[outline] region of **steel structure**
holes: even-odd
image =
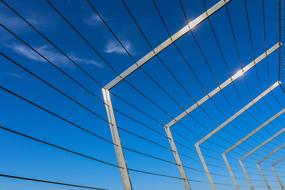
[[[250,156],[251,155],[264,146],[280,135],[285,132],[285,128],[284,128],[280,130],[272,136],[266,140],[250,151],[242,157],[239,159],[239,163],[242,168],[243,171],[246,177],[247,181],[249,185],[252,190],[254,189],[254,187],[252,183],[251,179],[243,163],[243,160]],[[269,188],[267,185],[267,189],[268,188],[270,189],[270,185]]]
[[[280,48],[281,44],[282,43],[277,43],[269,49],[254,60],[244,67],[239,71],[237,73],[230,77],[217,87],[194,104],[189,107],[182,113],[176,117],[167,124],[164,126],[171,147],[173,151],[173,155],[175,159],[177,165],[180,172],[181,176],[186,178],[186,174],[183,167],[178,151],[176,147],[175,142],[173,136],[171,132],[171,127],[172,127],[178,122],[185,117],[204,103],[208,100],[213,97],[218,93],[244,74],[268,56],[279,48]]]
[[[198,141],[195,145],[195,147],[198,153],[199,157],[201,161],[206,174],[208,178],[210,184],[213,190],[217,190],[212,177],[209,170],[204,157],[200,148],[200,145],[207,141],[210,138],[225,127],[236,118],[252,106],[262,98],[272,91],[273,90],[278,86],[281,84],[279,83],[281,82],[277,81],[267,89],[260,94],[246,105],[233,115],[221,124],[215,129],[209,133],[204,137]]]
[[[175,162],[170,163],[176,165],[182,178],[173,176],[130,168],[128,168],[123,149],[128,149],[122,146],[119,130],[111,98],[111,90],[126,79],[133,73],[173,44],[180,39],[225,6],[230,0],[218,0],[218,2],[208,9],[204,0],[205,12],[189,22],[179,30],[150,51],[140,59],[136,61],[128,68],[119,74],[100,53],[78,29],[53,4],[50,0],[47,0],[53,11],[56,11],[60,17],[80,38],[83,42],[115,72],[117,76],[103,87],[101,83],[76,62],[82,58],[77,58],[62,50],[39,29],[32,24],[23,16],[16,11],[3,0],[0,0],[9,10],[23,21],[46,42],[54,48],[86,76],[94,82],[99,85],[103,95],[104,101],[75,79],[59,67],[54,64],[52,59],[45,56],[38,52],[39,48],[35,48],[16,34],[6,26],[5,22],[0,23],[1,27],[30,50],[46,62],[50,64],[62,74],[73,82],[90,95],[104,103],[108,120],[96,113],[91,109],[43,79],[12,59],[1,51],[1,56],[58,92],[62,95],[78,105],[85,110],[109,124],[112,137],[112,142],[93,132],[50,110],[1,85],[0,89],[32,105],[77,128],[101,139],[114,146],[116,156],[118,164],[114,164],[68,149],[9,129],[4,127],[0,126],[1,130],[4,130],[57,149],[93,160],[119,169],[124,190],[133,190],[132,184],[129,171],[137,172],[171,178],[181,180],[186,190],[191,190],[190,184],[179,155],[171,129],[175,125],[181,120],[233,83],[239,78],[269,56],[275,51],[279,50],[279,67],[281,58],[281,24],[279,23],[279,42],[267,49],[266,34],[266,27],[264,23],[264,52],[256,58],[252,55],[252,61],[221,83],[217,82],[215,88],[209,92],[205,92],[206,95],[184,110],[180,114],[175,117],[170,116],[171,120],[163,126],[170,145],[170,149],[174,156]],[[219,126],[197,142],[195,146],[212,189],[216,190],[215,184],[210,173],[204,157],[201,150],[200,146],[238,117],[281,84],[280,79],[278,75],[278,80],[234,114],[223,122]],[[285,112],[285,107],[264,123],[234,145],[225,151],[222,155],[233,181],[236,189],[240,189],[227,159],[226,155],[242,143],[269,124]],[[15,179],[60,185],[78,188],[93,189],[100,189],[100,188],[40,179],[29,178],[10,175],[0,174],[0,176]],[[252,189],[253,189],[250,178],[243,164],[243,160],[284,132],[284,128],[249,152],[239,160],[243,170]],[[285,143],[272,151],[255,164],[262,175],[268,189],[271,189],[268,181],[261,168],[261,164],[272,155],[281,149],[285,147]],[[123,46],[120,40],[106,23],[101,15],[89,0],[86,1],[92,10],[101,20],[110,31],[119,43]],[[282,189],[285,189],[278,174],[275,169],[275,166],[285,159],[285,156],[272,164],[271,169],[275,174]],[[248,22],[250,46],[253,46],[249,20]],[[210,20],[209,22],[222,55],[224,57]],[[279,0],[279,22],[281,17],[281,0]],[[248,17],[247,4],[245,1],[246,16]],[[132,57],[128,52],[128,48],[124,48],[130,57]],[[230,22],[232,33],[235,33],[232,28],[231,20]],[[235,49],[239,52],[238,44]],[[182,3],[180,1],[182,9],[184,10]],[[265,23],[265,12],[263,19]],[[140,151],[132,150],[137,153]],[[226,186],[231,184],[222,184]],[[125,5],[125,1],[121,2]],[[169,161],[161,159],[163,161]]]
[[[281,158],[275,162],[271,165],[271,168],[279,184],[281,189],[284,190],[285,190],[285,186],[284,186],[278,173],[276,170],[276,166],[284,160],[285,160],[285,157],[283,157]]]
[[[110,125],[111,132],[117,159],[120,170],[123,186],[125,190],[132,190],[132,184],[129,176],[128,169],[123,150],[121,145],[121,141],[120,136],[118,130],[110,94],[110,90],[118,84],[125,79],[131,74],[153,58],[165,49],[183,36],[189,32],[198,25],[204,21],[210,16],[227,4],[231,0],[221,0],[218,2],[195,19],[191,21],[185,26],[148,53],[143,57],[116,77],[106,85],[104,87],[102,90],[103,95],[107,114]],[[183,168],[181,160],[177,157],[175,157],[178,166],[180,170],[181,176],[183,178],[183,182],[186,190],[190,190],[191,189],[190,185]],[[178,152],[175,146],[174,141],[173,142],[172,146],[171,146],[174,152]]]
[[[253,131],[240,140],[232,146],[226,150],[226,151],[222,153],[222,157],[226,165],[227,169],[228,170],[235,187],[237,190],[240,189],[239,185],[238,185],[237,181],[230,164],[227,158],[227,154],[234,150],[236,148],[241,144],[247,140],[259,131],[261,130],[268,125],[277,118],[283,114],[284,114],[285,110],[285,108],[283,108],[283,109],[274,115],[258,127]]]
[[[227,4],[231,0],[220,0],[220,1],[207,10],[195,19],[190,22],[176,33],[171,36],[124,71],[107,84],[102,90],[103,95],[111,132],[117,159],[120,169],[121,176],[125,190],[129,190],[133,189],[130,177],[129,176],[128,169],[121,143],[121,141],[113,108],[110,93],[111,89],[124,80],[130,75],[176,41],[186,34],[213,14]],[[215,95],[232,83],[238,78],[254,67],[273,52],[280,48],[282,42],[278,42],[270,48],[226,80],[198,101],[167,123],[164,127],[177,166],[181,176],[186,190],[190,190],[191,187],[178,152],[173,136],[171,132],[171,127]],[[212,189],[216,189],[199,146],[209,138],[224,127],[230,122],[254,104],[280,84],[278,81],[271,86],[238,112],[226,121],[214,131],[194,145],[196,149],[210,183]]]
[[[284,143],[269,153],[263,158],[256,163],[256,165],[258,169],[258,170],[262,176],[267,188],[267,189],[271,189],[271,187],[267,178],[264,172],[262,171],[261,164],[265,161],[271,156],[275,153],[279,151],[280,150],[285,147],[285,143]]]

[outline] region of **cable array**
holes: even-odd
[[[111,92],[112,97],[135,110],[157,124],[158,128],[149,125],[148,123],[137,118],[135,114],[125,112],[118,108],[114,108],[115,113],[124,118],[132,121],[142,128],[163,139],[163,143],[124,127],[118,126],[119,131],[148,143],[169,153],[175,152],[169,146],[164,144],[169,140],[162,130],[165,124],[160,118],[157,118],[143,109],[143,105],[136,105],[132,103],[126,98],[115,93]],[[1,28],[15,39],[23,44],[40,57],[55,70],[69,80],[78,87],[91,98],[95,102],[106,105],[102,99],[88,87],[77,79],[69,74],[66,70],[60,67],[52,60],[44,55],[10,28],[0,21]],[[54,85],[7,54],[0,50],[0,56],[9,62],[46,86],[52,89],[93,116],[109,125],[115,125],[103,116],[72,96],[68,93]],[[80,71],[79,72],[99,88],[105,87],[100,81],[77,61],[27,19],[23,16],[12,6],[4,0],[0,2],[54,48]],[[39,104],[4,86],[0,86],[0,90],[58,119],[79,130],[92,136],[97,139],[115,147],[119,145],[91,130]],[[64,22],[69,29],[99,58],[116,76],[120,74],[113,65],[90,41],[55,4],[52,0],[46,0],[47,4]],[[1,130],[26,138],[38,143],[81,157],[112,167],[120,169],[121,167],[116,164],[105,161],[31,136],[11,129],[8,127],[0,126]],[[186,122],[178,121],[178,125],[173,132],[180,140],[175,139],[176,144],[179,146],[179,155],[190,162],[200,162],[197,158],[188,155],[183,151],[194,151],[194,148],[183,142],[191,142],[191,138],[180,132],[177,128],[181,127],[185,129],[194,136],[201,137],[201,133],[197,132],[188,126]],[[108,23],[97,8],[96,3],[90,0],[86,0],[83,4],[87,7],[95,14],[103,25],[111,34],[132,62],[136,62],[137,60],[128,49],[118,35]],[[180,46],[174,41],[173,46],[184,64],[190,73],[198,83],[203,94],[207,94],[209,90],[203,83],[200,77],[192,66],[193,63],[187,57]],[[143,67],[139,67],[139,70],[167,97],[183,112],[186,108],[175,96],[164,87],[159,80],[155,78]],[[176,118],[171,113],[141,90],[130,80],[126,78],[121,81],[170,119]],[[167,72],[170,77],[186,95],[193,105],[197,101],[189,90],[171,69],[159,54],[154,57]],[[42,183],[86,189],[105,189],[94,187],[53,181],[5,174],[0,174],[0,177]],[[128,4],[125,0],[121,0],[124,10],[129,16],[138,31],[138,35],[142,36],[150,51],[152,51],[155,47],[149,39]],[[224,51],[220,42],[211,17],[205,21],[210,28],[214,41],[217,46],[217,53],[221,56],[223,64],[227,72],[227,76],[231,77],[230,67],[228,61],[225,56]],[[190,30],[190,35],[198,49],[204,61],[206,67],[210,73],[215,85],[218,87],[220,82],[217,77],[201,43],[194,32]],[[223,9],[227,18],[233,41],[233,46],[239,62],[240,68],[243,67],[237,36],[234,27],[228,4]],[[130,148],[130,146],[122,145],[123,150],[158,161],[179,167],[176,162],[138,149]],[[246,20],[246,27],[248,31],[251,60],[255,60],[253,33],[249,15],[248,2],[245,0],[243,2]],[[176,180],[185,180],[181,177],[166,174],[161,172],[143,170],[129,167],[126,169],[130,172],[169,178]],[[160,3],[156,0],[152,0],[152,4],[161,23],[168,37],[172,37],[166,21],[161,11]],[[268,49],[266,22],[265,1],[262,1],[262,17],[263,29],[264,51]],[[225,143],[233,144],[228,138],[229,137],[239,140],[240,136],[231,131],[224,129],[224,132],[229,136],[224,137],[218,134],[217,137]],[[203,133],[209,132],[210,128],[201,122],[198,117],[190,113],[189,118],[195,122],[195,124],[203,129]],[[229,117],[214,98],[209,99],[219,113],[225,120]],[[199,111],[207,116],[210,122],[217,124],[220,122],[207,111],[203,106],[198,106]],[[205,147],[203,149],[215,154],[220,154],[223,148],[222,144],[210,140],[211,145],[216,146],[219,150],[215,150]],[[232,85],[241,106],[244,102],[235,80]],[[221,94],[228,107],[233,109],[234,107],[226,93],[221,88]],[[179,0],[178,3],[183,14],[186,25],[188,20],[187,12],[182,0]],[[253,97],[254,93],[249,86],[248,78],[245,74],[243,77],[249,97]],[[196,167],[192,167],[187,164],[183,164],[184,168],[193,172],[204,173],[204,171]],[[240,146],[239,151],[235,151],[231,154],[241,157],[247,149]],[[262,89],[259,75],[255,64],[254,69],[258,88]],[[262,123],[262,119],[259,119],[248,110],[247,113],[251,119],[257,123]],[[270,82],[269,65],[269,61],[266,56],[266,73],[268,82]],[[267,115],[256,103],[254,106],[264,119]],[[262,100],[268,109],[274,113],[274,109],[263,96]],[[212,163],[207,164],[215,169],[225,169],[225,167]],[[242,135],[246,135],[246,130],[231,123],[235,130],[241,129]],[[280,80],[281,51],[281,47],[279,50],[279,62],[278,77]],[[278,104],[282,105],[276,94],[272,92],[272,97]],[[192,179],[190,176],[189,182],[208,183],[207,181]],[[212,172],[212,175],[220,177],[230,177],[228,175]],[[218,160],[214,155],[205,154],[209,160]],[[227,186],[233,186],[232,184],[216,182],[216,185]],[[253,149],[255,145],[247,141],[243,143]],[[206,0],[201,2],[205,12],[207,12]],[[279,23],[279,39],[281,39],[282,23]],[[236,118],[246,126],[248,122],[239,117]],[[260,150],[259,154],[255,155],[261,155],[268,152],[268,150]],[[255,144],[259,143],[255,136],[250,139],[255,142]],[[275,146],[283,141],[278,139],[276,143],[271,144]],[[282,120],[278,116],[277,120],[282,126]],[[266,133],[272,134],[269,129],[265,128]],[[251,172],[251,175],[256,176],[260,173]],[[245,181],[244,177],[236,177],[240,180]],[[252,179],[256,182],[262,182],[257,178]],[[236,159],[236,156],[228,156],[232,159]],[[270,126],[277,128],[275,123]],[[258,137],[262,139],[267,135],[263,134],[263,137]],[[254,158],[247,158],[251,160],[257,160]],[[251,170],[255,167],[247,167]],[[241,172],[238,170],[232,170],[235,172]],[[283,11],[280,7],[278,11]],[[268,176],[274,176],[269,173]]]

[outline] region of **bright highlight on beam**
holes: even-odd
[[[239,70],[238,73],[237,71],[235,75],[238,77],[240,77],[244,75],[245,73],[243,69]]]
[[[170,128],[194,110],[200,106],[208,100],[214,96],[233,82],[238,78],[245,74],[247,72],[262,61],[264,59],[279,48],[280,48],[281,44],[282,43],[278,42],[269,49],[260,55],[260,56],[253,60],[248,64],[244,67],[242,68],[236,73],[223,82],[210,92],[203,97],[198,101],[189,107],[183,112],[177,116],[164,126]]]
[[[280,81],[276,81],[276,82],[260,94],[237,112],[236,113],[226,120],[215,129],[209,133],[204,137],[198,141],[195,145],[195,147],[199,157],[204,169],[207,176],[210,184],[213,190],[217,190],[217,189],[214,182],[207,165],[204,157],[201,150],[200,145],[205,142],[211,137],[227,126],[228,124],[238,117],[256,103],[262,98],[264,97],[273,90],[280,84]]]

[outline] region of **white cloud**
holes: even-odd
[[[10,72],[8,73],[7,74],[7,75],[18,79],[22,79],[25,78],[21,75],[17,73],[14,73]]]
[[[102,68],[103,66],[101,63],[94,60],[83,58],[70,54],[69,57],[76,62],[77,62],[88,65],[91,64],[89,65],[93,65],[99,68]]]
[[[58,65],[62,66],[73,67],[73,65],[68,58],[61,54],[57,52],[52,50],[49,45],[42,45],[44,46],[36,47],[35,49],[52,62]],[[18,44],[15,44],[9,47],[17,53],[31,60],[35,61],[44,62],[45,60],[37,54],[31,49],[26,46]],[[94,60],[80,57],[74,54],[69,53],[71,54],[68,54],[71,59],[78,63],[90,65],[93,65],[99,68],[102,68],[103,66],[101,63]]]
[[[3,15],[0,15],[0,22],[4,25],[10,28],[15,28],[13,29],[19,28],[24,26],[24,23],[21,21],[22,20],[16,17],[12,17]]]
[[[15,44],[11,46],[11,49],[17,53],[20,54],[25,57],[35,61],[45,61],[31,49],[26,46],[17,44]]]
[[[28,25],[20,18],[6,15],[1,15],[0,13],[0,22],[8,28],[11,29],[19,29],[23,30],[23,29],[27,28]],[[31,23],[33,25],[39,26],[40,25],[44,25],[43,23],[39,21],[39,17],[33,16],[35,17],[29,18],[27,18],[27,21]]]
[[[70,64],[70,63],[66,57],[61,54],[54,51],[47,45],[44,45],[42,46],[36,48],[34,48],[38,51],[43,55],[46,57],[52,62],[58,65],[69,66]]]
[[[119,44],[119,42],[111,40],[112,41],[108,41],[108,42],[105,46],[104,52],[109,53],[123,54],[127,54],[127,53],[123,47]],[[131,43],[127,41],[123,41],[125,42],[122,42],[127,51],[131,51]]]
[[[100,17],[96,14],[93,14],[89,17],[84,19],[83,21],[87,24],[91,26],[96,26],[100,24],[101,22],[101,21]]]

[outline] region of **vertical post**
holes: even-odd
[[[110,127],[112,137],[115,149],[118,164],[120,168],[120,171],[123,184],[124,190],[131,190],[133,189],[132,186],[128,171],[127,165],[126,162],[122,148],[119,132],[117,127],[113,109],[111,100],[109,90],[103,88],[102,91],[104,99],[105,105],[106,110]]]
[[[223,157],[225,164],[226,162],[226,166],[230,174],[232,180],[236,189],[236,190],[240,190],[239,186],[235,177],[232,170],[227,158],[224,152],[222,155],[222,159]]]
[[[197,151],[199,157],[208,179],[211,186],[213,190],[216,190],[215,183],[214,185],[213,179],[210,173],[204,157],[201,151],[200,146],[201,144],[205,142],[214,135],[224,128],[231,122],[238,117],[256,103],[262,98],[264,97],[278,86],[279,86],[281,82],[280,81],[276,81],[276,82],[260,94],[243,107],[237,112],[231,116],[231,117],[226,120],[216,128],[209,133],[201,139],[195,144],[195,147]]]
[[[191,188],[186,175],[185,171],[183,167],[182,162],[178,153],[173,137],[171,131],[169,127],[164,127],[165,130],[170,144],[171,148],[172,151],[177,165],[182,178],[183,178],[183,182],[185,187],[185,190],[191,190]]]
[[[276,177],[279,184],[282,190],[285,190],[285,188],[283,184],[279,175],[275,169],[275,166],[272,165],[271,167],[272,171]]]
[[[217,190],[213,180],[210,173],[205,160],[200,148],[200,144],[199,142],[195,144],[195,147],[199,157],[201,161],[203,167],[205,171],[207,177],[209,181],[210,185],[213,190]]]
[[[271,190],[271,187],[266,176],[265,175],[260,166],[261,165],[257,163],[256,165],[258,170],[262,176],[263,179],[268,190]]]
[[[273,163],[271,166],[272,170],[274,173],[280,185],[282,190],[284,190],[285,188],[281,181],[281,179],[276,170],[275,169],[276,165],[278,164],[284,160],[285,160],[285,157],[283,157]]]
[[[242,169],[242,170],[246,177],[246,179],[249,185],[251,190],[254,190],[254,186],[253,185],[250,177],[242,161],[243,160],[239,160],[239,163]]]
[[[246,159],[248,157],[261,148],[270,142],[274,139],[278,137],[280,135],[285,132],[285,128],[284,128],[280,130],[272,136],[256,147],[250,151],[241,158],[239,160],[241,164],[241,166],[245,169],[244,165],[242,164],[242,160]],[[246,175],[247,177],[248,173],[246,172],[244,172]]]
[[[233,182],[237,190],[239,189],[239,187],[237,183],[237,181],[230,165],[226,156],[228,153],[232,151],[241,144],[251,137],[259,131],[261,130],[277,118],[281,115],[285,113],[285,108],[283,108],[283,109],[274,115],[269,119],[263,123],[263,124],[258,127],[253,131],[240,140],[232,146],[229,148],[223,153],[222,152],[222,156],[226,165],[227,169],[229,172]],[[273,151],[269,154],[269,155],[263,158],[260,162],[262,162],[266,159],[272,154],[277,151],[278,151],[278,149]],[[279,149],[282,148],[282,146],[285,146],[285,142],[284,145],[280,146]]]
[[[261,164],[271,156],[280,150],[285,147],[285,143],[283,143],[283,144],[279,146],[275,149],[269,153],[263,158],[259,161],[257,163],[257,167],[263,178],[267,186],[268,187],[269,187],[268,189],[270,189],[269,181],[268,183],[268,181],[266,177],[261,168]]]

